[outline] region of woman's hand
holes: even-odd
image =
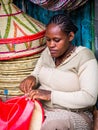
[[[32,90],[28,93],[28,97],[27,98],[35,100],[33,99],[35,99],[48,101],[51,100],[51,91],[39,89],[35,89],[37,90]]]
[[[36,83],[36,78],[33,76],[29,76],[26,78],[21,82],[19,87],[21,88],[19,89],[25,93],[28,93],[35,87]]]

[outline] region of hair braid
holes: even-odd
[[[48,25],[54,23],[52,24],[56,24],[59,25],[62,31],[66,33],[68,33],[72,32],[76,33],[78,29],[76,25],[74,25],[74,24],[70,18],[66,13],[66,15],[64,14],[58,14],[52,17],[47,25],[48,27]]]

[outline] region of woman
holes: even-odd
[[[46,47],[37,63],[37,64],[34,70],[31,75],[22,81],[20,85],[20,88],[23,92],[28,94],[28,98],[35,99],[42,101],[43,106],[45,110],[45,115],[46,117],[41,129],[42,130],[92,130],[92,111],[93,107],[95,104],[97,99],[98,89],[98,69],[97,62],[91,50],[81,46],[77,47],[72,44],[72,40],[74,39],[75,34],[78,30],[71,20],[67,15],[61,14],[60,14],[53,16],[53,17],[47,25],[46,28],[46,32],[45,34],[47,47]]]

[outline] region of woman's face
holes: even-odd
[[[50,51],[52,57],[56,58],[60,56],[66,51],[69,46],[70,42],[72,41],[74,37],[74,33],[72,32],[68,34],[66,34],[63,32],[61,30],[59,26],[55,24],[49,24],[47,28],[46,29],[45,38],[46,36],[46,43]]]

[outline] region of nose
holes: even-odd
[[[54,41],[51,40],[48,44],[48,46],[52,48],[52,47],[56,47],[54,46],[56,45]]]

